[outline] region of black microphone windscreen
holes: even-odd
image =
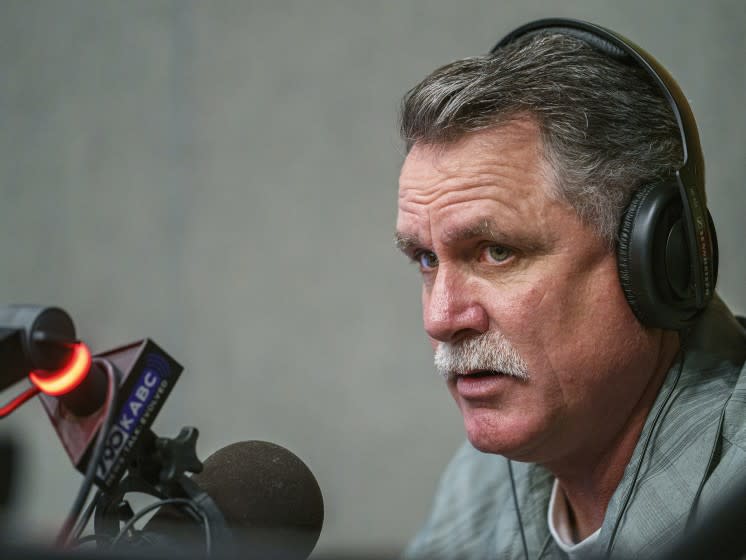
[[[241,546],[243,558],[305,559],[313,550],[321,531],[324,514],[323,498],[318,483],[308,467],[293,453],[276,444],[260,441],[247,441],[231,444],[217,451],[205,461],[203,471],[193,476],[192,480],[212,498]],[[176,522],[180,514],[173,510],[165,508],[147,524],[147,531],[163,532],[163,525]],[[193,538],[200,533],[192,528],[189,532]],[[182,517],[182,528],[187,529]]]

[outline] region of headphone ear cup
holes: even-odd
[[[632,287],[639,282],[632,280],[632,266],[630,260],[632,231],[635,225],[635,219],[641,203],[647,197],[654,186],[650,184],[635,191],[621,218],[618,234],[617,251],[617,263],[620,282],[625,297],[633,312],[641,323],[648,324],[649,318],[640,307],[635,289]]]
[[[696,303],[693,291],[685,228],[682,219],[682,207],[676,183],[669,181],[645,185],[635,192],[621,220],[618,234],[617,257],[618,269],[621,286],[629,305],[640,322],[647,326],[678,330],[691,324],[696,314]]]

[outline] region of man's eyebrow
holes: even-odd
[[[394,242],[396,247],[401,251],[405,253],[409,253],[413,249],[417,247],[422,247],[422,244],[419,238],[415,235],[403,233],[397,231],[394,235]]]
[[[445,231],[443,235],[443,243],[447,245],[456,245],[477,238],[488,239],[496,243],[519,247],[526,251],[537,251],[542,250],[544,243],[534,236],[522,234],[515,231],[508,233],[502,231],[492,217],[484,217],[464,226]],[[394,235],[395,244],[398,249],[406,254],[410,254],[414,248],[427,248],[417,235],[397,231]]]
[[[480,237],[485,237],[498,241],[503,237],[496,233],[497,227],[492,218],[484,218],[472,224],[446,231],[444,235],[444,242],[447,244],[455,244],[475,238]],[[420,248],[424,246],[422,242],[417,235],[405,233],[397,231],[394,235],[395,246],[401,251],[405,253],[409,253],[415,248]]]
[[[481,238],[490,240],[497,244],[510,246],[528,252],[538,252],[546,250],[545,242],[539,237],[521,232],[512,228],[508,231],[504,231],[492,217],[485,217],[477,220],[473,223],[444,232],[443,239],[444,244],[453,246],[477,238]]]
[[[499,229],[494,221],[490,218],[483,218],[472,224],[446,231],[443,238],[444,243],[451,245],[479,237],[484,237],[498,241],[503,237],[498,233]]]

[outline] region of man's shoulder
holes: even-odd
[[[702,383],[707,388],[690,404],[691,410],[704,403],[710,408],[709,421],[714,425],[718,425],[719,439],[711,446],[705,446],[703,459],[709,456],[709,465],[697,515],[703,515],[742,482],[746,466],[746,331],[743,326],[743,320],[732,315],[726,308],[720,315],[720,322],[709,324],[704,337],[707,344],[700,344],[700,348],[709,350],[708,367],[702,367],[700,372]],[[699,436],[700,432],[696,427],[691,432]],[[707,399],[707,395],[716,395],[716,399]]]
[[[727,324],[727,328],[710,328],[710,336],[718,341],[712,345],[717,348],[721,358],[716,367],[715,373],[734,378],[732,389],[724,409],[723,422],[721,435],[724,444],[722,452],[727,453],[730,447],[741,455],[746,454],[746,330],[744,326],[745,320],[729,313],[725,315],[721,322]]]
[[[686,395],[687,404],[680,409],[685,413],[682,423],[698,415],[690,413],[698,407],[709,409],[711,421],[722,422],[721,436],[727,445],[731,444],[746,449],[746,330],[741,319],[734,316],[720,298],[716,297],[691,332],[685,344],[687,353],[683,384],[688,386],[681,392]]]
[[[724,426],[723,437],[729,440],[732,444],[737,445],[746,450],[746,362],[741,368],[732,393],[726,409],[726,422]]]

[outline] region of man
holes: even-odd
[[[512,39],[489,55],[458,61],[437,70],[407,94],[403,103],[401,129],[409,150],[400,175],[396,245],[420,267],[424,325],[435,352],[435,362],[462,414],[468,442],[459,450],[443,476],[429,520],[406,553],[417,558],[565,558],[651,555],[670,543],[723,492],[746,465],[746,374],[740,379],[746,352],[746,334],[717,296],[681,328],[650,326],[631,288],[620,283],[618,230],[627,204],[641,187],[671,177],[682,164],[682,134],[672,109],[648,71],[596,49],[583,37],[554,28]],[[687,254],[667,249],[653,266],[674,268]],[[682,292],[690,291],[688,265]]]

